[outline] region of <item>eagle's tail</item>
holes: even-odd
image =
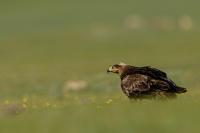
[[[176,85],[172,80],[168,79],[167,78],[167,82],[172,86],[174,87],[172,88],[175,88],[176,93],[183,93],[187,92],[187,89]]]
[[[187,92],[187,89],[182,87],[176,86],[176,93],[183,93]]]

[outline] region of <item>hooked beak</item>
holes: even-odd
[[[112,67],[111,65],[107,71],[107,73],[113,72],[112,71]]]
[[[107,73],[109,74],[111,72],[108,68]]]

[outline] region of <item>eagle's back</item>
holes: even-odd
[[[164,72],[160,70],[149,66],[141,67],[130,66],[126,66],[126,68],[125,68],[123,73],[121,75],[121,80],[124,76],[134,74],[140,74],[144,75],[149,76],[156,79],[162,79],[167,78],[167,74]]]

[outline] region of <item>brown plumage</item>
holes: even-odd
[[[153,68],[149,66],[141,67],[137,67],[129,65],[123,64],[125,63],[119,63],[121,64],[116,64],[110,67],[106,72],[110,72],[120,74],[122,91],[130,98],[134,98],[136,99],[140,98],[155,97],[159,96],[164,97],[176,97],[177,92],[178,93],[183,93],[187,91],[186,88],[180,87],[175,84],[172,80],[168,78],[166,73],[155,68]]]

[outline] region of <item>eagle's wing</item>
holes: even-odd
[[[139,74],[149,77],[151,77],[153,79],[162,81],[168,84],[172,90],[176,91],[178,87],[172,80],[168,78],[166,73],[158,69],[150,67],[150,66],[139,67],[129,66],[127,70],[121,75],[121,79],[122,79],[128,75],[132,75]]]
[[[177,86],[172,80],[168,78],[166,73],[160,70],[149,66],[144,66],[146,67],[137,67],[135,71],[135,73],[143,74],[146,75],[150,76],[150,77],[155,79],[160,80],[163,82],[166,82],[171,88],[172,89],[176,89],[177,87]]]
[[[186,89],[178,86],[170,79],[168,78],[166,73],[159,70],[158,69],[147,66],[143,67],[129,67],[126,72],[121,75],[121,85],[122,89],[128,96],[138,94],[144,93],[155,90],[159,90],[171,92],[175,92],[179,93],[186,92]]]
[[[135,74],[131,75],[128,75],[122,79],[121,84],[122,89],[125,94],[130,97],[134,95],[135,96],[136,96],[142,93],[148,92],[150,89],[150,84],[147,82],[149,81],[148,76],[140,74]]]
[[[138,67],[137,66],[136,71],[142,74],[146,74],[154,78],[167,78],[167,74],[164,72],[158,69],[148,66],[143,66],[145,67]]]

